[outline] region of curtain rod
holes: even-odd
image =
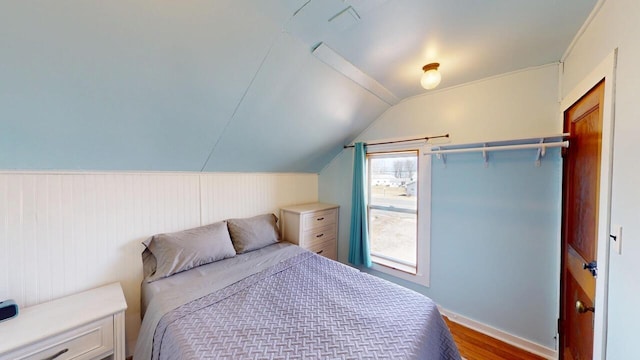
[[[449,134],[447,132],[447,134],[435,136],[418,138],[401,140],[383,142],[371,143],[365,143],[365,146],[374,145],[383,145],[396,143],[409,142],[421,140],[423,140],[427,141],[431,139],[442,138],[449,138]],[[344,148],[352,148],[355,146],[353,145],[345,145]]]

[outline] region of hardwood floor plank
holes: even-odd
[[[544,360],[544,358],[527,352],[521,349],[466,327],[450,320],[443,316],[443,317],[449,328],[458,347],[460,353],[466,360]]]

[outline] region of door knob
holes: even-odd
[[[585,313],[589,311],[594,312],[596,312],[595,311],[594,307],[586,307],[579,299],[576,303],[575,308],[576,306],[576,311],[579,313]]]

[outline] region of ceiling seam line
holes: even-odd
[[[281,36],[282,32],[281,31],[271,44],[263,58],[260,64],[255,72],[237,104],[233,112],[224,126],[220,135],[219,135],[201,169],[200,172],[204,172],[204,170],[208,164],[214,152],[222,138],[226,132],[228,127],[234,119],[236,114],[253,84],[258,75],[276,43]]]
[[[239,108],[255,80],[258,75],[276,43],[283,33],[288,33],[288,30],[286,28],[293,18],[307,5],[312,1],[308,0],[305,4],[296,11],[282,24],[280,32],[275,38],[268,49],[259,66],[248,85],[239,101],[229,119],[223,128],[220,135],[214,144],[205,161],[200,171],[200,172],[204,172],[204,170],[208,164],[213,154],[219,143],[226,131],[228,127],[234,118]]]

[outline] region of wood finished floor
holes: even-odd
[[[461,356],[467,360],[544,360],[544,358],[535,355],[513,346],[500,341],[488,336],[465,327],[448,319],[449,318],[443,317],[449,328],[458,347]]]
[[[467,360],[543,360],[545,359],[508,344],[502,342],[493,338],[470,329],[451,321],[447,317],[443,317],[449,328],[458,347],[460,353],[463,358]],[[132,360],[132,356],[128,356],[125,360]]]

